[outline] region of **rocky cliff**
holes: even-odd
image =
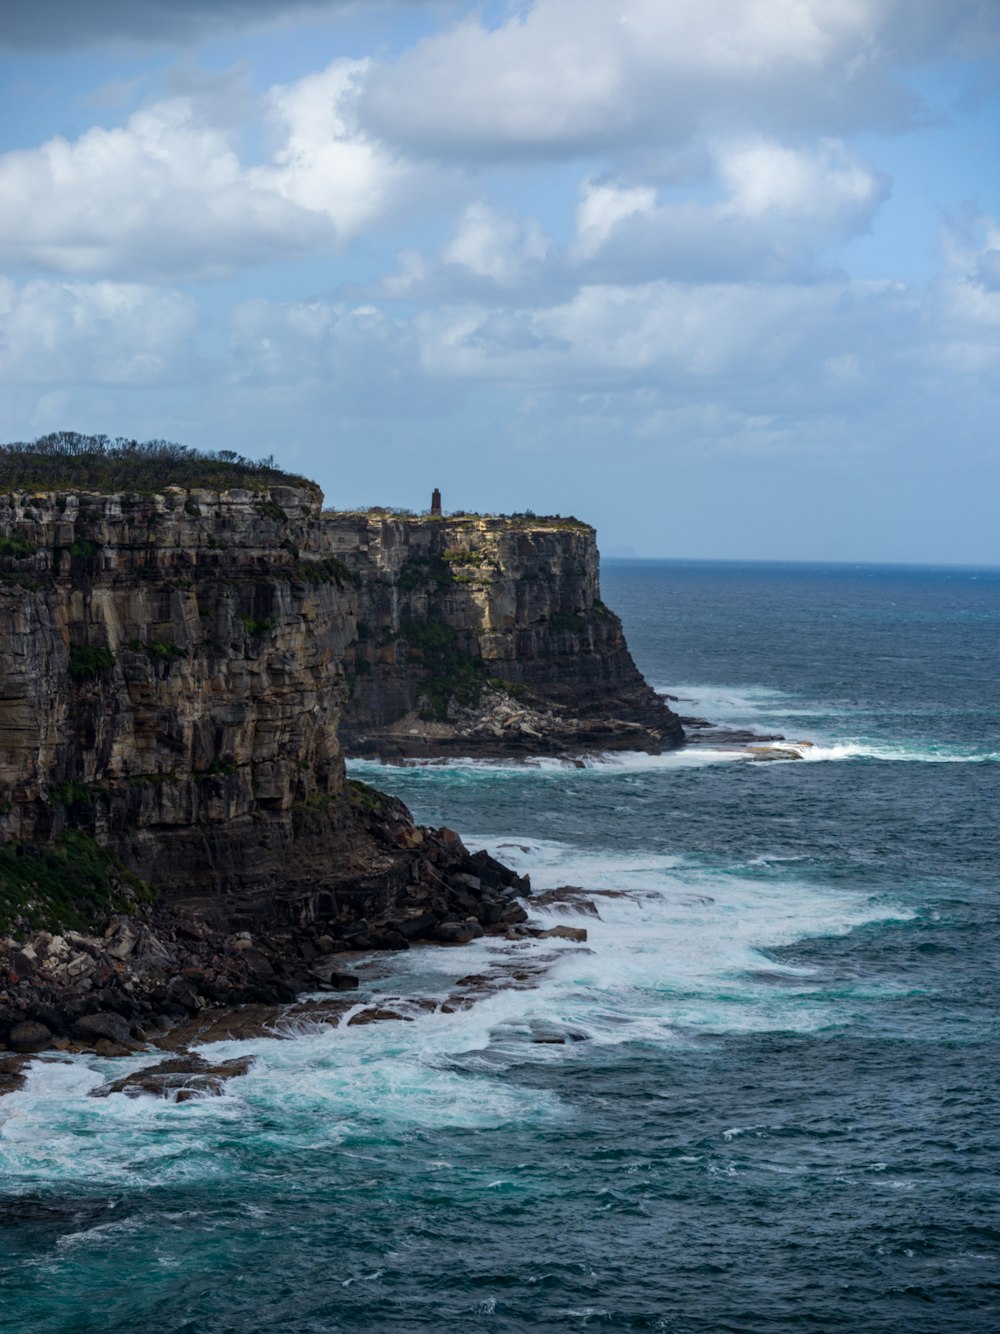
[[[618,748],[661,750],[683,742],[681,723],[643,679],[629,654],[619,619],[600,599],[599,560],[594,529],[573,519],[520,516],[498,518],[473,515],[408,517],[374,511],[323,516],[330,549],[355,575],[358,586],[357,640],[346,652],[350,690],[340,736],[349,753],[393,755],[449,753],[573,752]]]
[[[127,864],[167,899],[238,896],[250,908],[253,899],[288,893],[284,851],[301,828],[300,813],[334,797],[342,786],[343,764],[337,731],[345,687],[340,661],[355,632],[352,579],[327,553],[318,519],[319,493],[304,490],[205,492],[176,489],[148,497],[61,494],[9,495],[1,499],[0,639],[5,651],[0,696],[0,797],[7,802],[0,823],[4,837],[45,842],[75,824],[114,841]]]
[[[321,494],[309,483],[283,485],[222,489],[170,486],[134,496],[83,490],[7,491],[0,500],[0,921],[36,891],[35,924],[73,915],[80,897],[128,908],[129,882],[153,886],[158,904],[196,910],[232,927],[293,928],[321,924],[339,941],[362,919],[371,943],[407,939],[412,917],[430,937],[472,916],[480,926],[496,922],[498,909],[479,898],[482,877],[461,845],[419,829],[370,790],[345,780],[343,750],[385,754],[564,752],[619,746],[659,749],[682,740],[679,722],[643,681],[628,653],[617,617],[600,602],[595,532],[574,520],[321,513]],[[99,862],[111,857],[122,893],[115,899]]]
[[[406,949],[413,940],[464,942],[485,931],[520,929],[527,883],[483,853],[470,854],[452,831],[417,828],[402,804],[344,776],[344,750],[394,755],[476,750],[501,754],[633,746],[660,749],[683,738],[677,720],[646,685],[628,654],[619,621],[600,601],[594,531],[572,520],[324,514],[316,487],[276,483],[268,466],[268,483],[224,488],[160,485],[137,495],[76,487],[28,490],[11,483],[0,497],[0,930],[0,1043],[28,1053],[58,1041],[127,1050],[149,1027],[216,1003],[281,1000],[332,981],[338,954],[350,949]],[[15,454],[9,467],[131,466],[132,445],[90,448],[81,453]],[[140,455],[144,467],[192,467],[191,456],[155,445]],[[226,470],[228,458],[214,455],[205,467]],[[239,462],[251,484],[255,466]]]
[[[336,556],[315,488],[273,486],[265,490],[168,490],[149,496],[16,492],[0,498],[0,851],[10,864],[0,882],[33,885],[58,917],[60,868],[50,858],[76,838],[66,865],[77,869],[96,848],[108,850],[120,866],[154,888],[158,902],[208,913],[231,926],[327,924],[337,937],[361,921],[376,923],[364,939],[397,942],[400,913],[416,913],[423,934],[433,935],[443,920],[491,919],[486,905],[468,906],[468,885],[448,878],[476,870],[458,841],[441,843],[363,786],[346,782],[338,730],[347,687],[342,661],[357,632],[355,579]],[[39,848],[55,849],[34,864]]]

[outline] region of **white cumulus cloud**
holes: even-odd
[[[374,67],[363,99],[365,114],[382,135],[425,152],[462,156],[581,153],[612,146],[661,147],[699,133],[733,132],[750,122],[773,134],[808,127],[834,134],[862,126],[901,126],[912,121],[920,101],[898,78],[900,63],[940,55],[973,43],[997,42],[996,8],[977,0],[773,0],[617,0],[534,0],[494,27],[473,16],[420,41],[393,64]]]
[[[108,282],[86,283],[33,280],[19,287],[8,278],[0,278],[0,378],[9,383],[50,384],[98,383],[125,386],[154,385],[190,374],[194,367],[193,339],[199,323],[198,305],[187,295],[138,284]]]
[[[248,165],[239,158],[237,133],[206,116],[197,96],[170,97],[137,111],[120,129],[93,128],[72,142],[58,136],[35,148],[0,155],[0,261],[5,265],[84,275],[214,277],[277,258],[331,251],[359,234],[393,204],[409,170],[362,132],[352,111],[366,62],[344,60],[289,86],[272,89],[267,105],[277,140],[272,158],[264,164]]]

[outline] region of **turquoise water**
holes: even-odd
[[[121,1064],[89,1058],[35,1061],[27,1089],[0,1102],[0,1328],[21,1331],[114,1331],[140,1324],[171,1331],[671,1331],[1000,1330],[998,1187],[998,809],[1000,805],[1000,571],[616,562],[605,566],[604,599],[622,614],[637,661],[655,686],[682,696],[681,711],[815,741],[807,761],[754,765],[708,747],[663,757],[623,756],[590,765],[353,767],[409,802],[421,820],[449,824],[551,887],[572,883],[596,890],[600,918],[545,914],[544,921],[587,926],[588,943],[490,941],[370,959],[362,1000],[400,998],[412,1021],[306,1032],[213,1048],[215,1055],[256,1054],[255,1067],[222,1097],[182,1104],[86,1096]],[[409,1001],[446,996],[460,976],[516,968],[521,980],[459,1013],[431,1013]]]

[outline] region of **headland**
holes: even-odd
[[[632,663],[617,616],[601,602],[595,530],[573,518],[325,512],[315,484],[229,453],[205,457],[176,446],[64,436],[0,452],[0,1042],[12,1050],[36,1051],[55,1041],[99,1041],[126,1049],[160,1022],[213,1005],[288,999],[318,985],[336,985],[336,955],[352,949],[404,949],[417,940],[457,942],[523,922],[527,883],[484,854],[471,854],[451,830],[417,828],[402,804],[346,777],[344,755],[567,755],[619,748],[661,750],[683,742],[681,724]]]

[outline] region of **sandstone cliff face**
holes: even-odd
[[[276,929],[326,922],[338,941],[358,919],[371,923],[370,941],[408,939],[411,908],[428,936],[472,913],[481,926],[494,921],[480,893],[482,876],[463,849],[415,828],[402,808],[372,807],[370,790],[345,781],[342,747],[362,753],[528,752],[625,746],[659,749],[683,739],[677,720],[645,684],[628,654],[619,621],[600,601],[594,530],[575,521],[468,518],[441,520],[321,514],[319,492],[307,486],[274,486],[262,491],[167,488],[163,494],[132,496],[61,492],[0,495],[0,837],[11,845],[46,845],[70,829],[91,835],[155,889],[160,903],[208,912],[233,926],[264,922]],[[500,724],[488,714],[499,698],[508,712]]]
[[[296,892],[317,876],[335,826],[344,823],[339,717],[346,691],[341,662],[355,631],[355,595],[350,577],[332,557],[319,515],[319,492],[279,486],[266,493],[168,490],[164,495],[137,497],[59,494],[0,496],[0,829],[4,838],[45,842],[72,822],[110,845],[168,901],[224,903],[231,912],[252,912],[273,896],[297,913]]]
[[[358,641],[347,653],[352,693],[345,709],[341,736],[348,753],[432,753],[436,750],[505,749],[517,738],[529,749],[632,747],[659,750],[684,741],[679,721],[643,680],[628,651],[619,619],[600,600],[598,553],[594,529],[575,520],[468,516],[408,518],[373,513],[325,515],[326,531],[334,553],[356,573],[359,588]],[[519,703],[535,724],[522,733],[476,722],[476,713],[488,712],[498,687]]]

